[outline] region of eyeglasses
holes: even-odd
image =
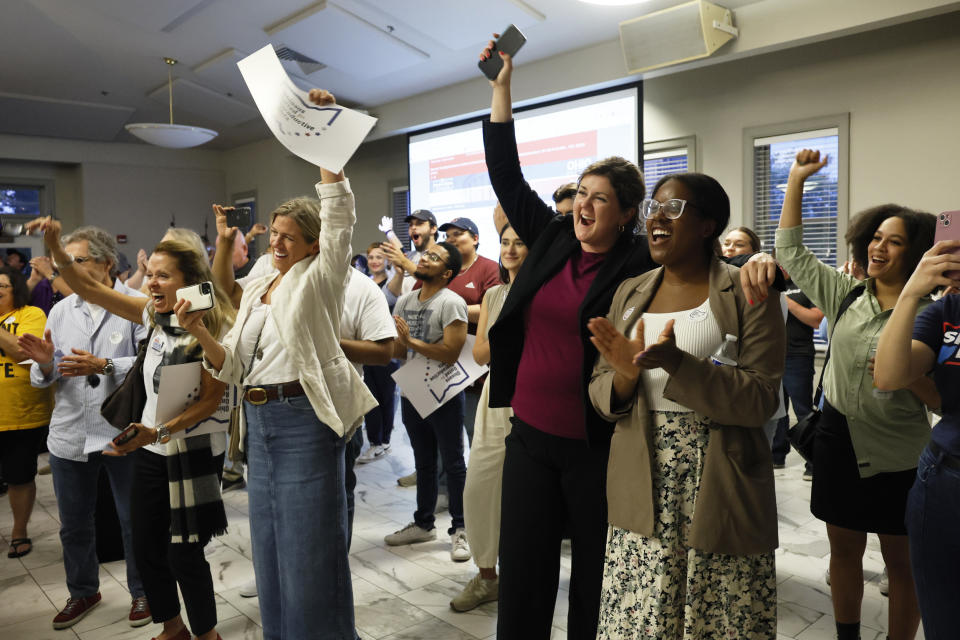
[[[87,384],[92,388],[97,388],[100,383],[100,379],[98,375],[94,374],[91,374],[86,377]]]
[[[432,262],[437,263],[444,263],[444,258],[434,252],[426,252],[422,255]]]
[[[681,216],[688,201],[680,199],[672,199],[668,200],[663,203],[653,199],[646,199],[641,202],[640,208],[642,216],[646,219],[650,218],[662,211],[665,216],[669,219],[676,219]]]

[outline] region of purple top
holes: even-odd
[[[63,297],[56,293],[47,279],[44,278],[40,280],[31,293],[30,300],[30,305],[35,306],[42,309],[46,315],[49,315],[52,306]]]
[[[579,316],[579,308],[607,255],[577,251],[556,275],[547,281],[536,294],[527,311],[524,347],[517,373],[517,379],[512,405],[515,415],[528,424],[551,435],[574,439],[586,440],[585,403],[589,401],[581,396],[581,370],[584,357]]]

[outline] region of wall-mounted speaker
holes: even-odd
[[[704,0],[695,0],[620,23],[619,27],[621,44],[628,73],[636,73],[709,56],[726,43],[738,35],[738,31],[733,25],[733,15],[730,10]]]

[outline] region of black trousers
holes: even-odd
[[[605,486],[609,446],[591,447],[585,441],[562,438],[542,432],[514,417],[512,430],[505,440],[506,450],[503,472],[501,515],[499,605],[497,640],[547,640],[550,636],[559,579],[561,541],[565,530],[571,539],[572,555],[567,635],[570,640],[594,640],[597,632],[607,529],[607,510]]]
[[[180,612],[177,589],[178,583],[182,593],[191,632],[197,637],[216,627],[216,603],[210,567],[204,555],[204,548],[209,539],[194,543],[172,544],[170,540],[170,502],[167,470],[165,457],[142,449],[136,452],[135,468],[131,498],[131,519],[134,553],[154,622],[160,623],[176,617]],[[222,470],[224,454],[214,458],[218,470]]]

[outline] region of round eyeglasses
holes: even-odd
[[[648,219],[654,216],[660,211],[669,219],[678,219],[682,214],[688,201],[681,199],[671,199],[662,203],[653,199],[646,199],[641,202],[640,212],[644,219]]]

